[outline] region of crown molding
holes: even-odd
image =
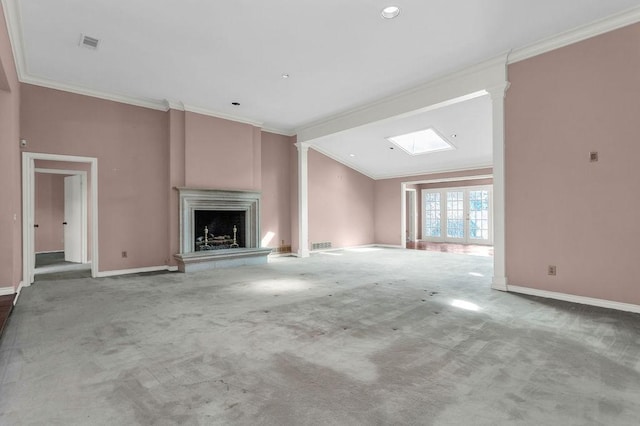
[[[295,136],[296,134],[294,130],[290,130],[280,129],[270,127],[262,126],[261,131],[276,134],[289,137]]]
[[[192,105],[184,104],[184,111],[223,119],[251,125],[257,127],[262,127],[262,123],[254,120],[247,119],[243,117],[233,115],[220,112]]]
[[[635,23],[640,22],[640,7],[633,8],[610,16],[572,29],[539,41],[525,47],[513,50],[508,57],[508,63],[511,64],[554,50],[612,31]]]
[[[24,45],[22,37],[20,10],[19,3],[13,0],[0,0],[4,13],[11,47],[19,81],[22,81],[23,76],[26,74],[26,63],[24,55]]]
[[[26,84],[30,84],[77,94],[101,99],[146,108],[163,111],[168,111],[165,102],[151,99],[140,98],[116,94],[90,89],[75,85],[64,83],[56,82],[48,79],[24,75],[20,81]]]
[[[419,176],[423,176],[437,174],[471,171],[484,169],[493,168],[493,163],[484,163],[480,164],[461,168],[433,169],[425,171],[406,174],[380,175],[374,178],[376,180],[399,179],[410,178],[414,178]],[[468,178],[474,178],[476,177],[470,176]],[[416,181],[420,182],[421,180]],[[409,183],[410,181],[406,181]]]

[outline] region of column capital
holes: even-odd
[[[504,82],[490,87],[489,87],[485,89],[489,94],[492,100],[501,99],[505,97],[506,93],[509,88],[511,83],[507,81]]]
[[[298,151],[307,152],[311,145],[309,142],[296,142],[295,145],[297,147]]]

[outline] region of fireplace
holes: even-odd
[[[180,242],[181,252],[173,256],[177,259],[179,270],[184,272],[260,263],[266,263],[270,249],[260,248],[260,192],[234,191],[182,188],[178,188],[180,203]]]
[[[194,215],[195,251],[201,251],[247,247],[245,225],[246,211],[206,210],[195,210]]]

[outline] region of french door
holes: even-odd
[[[470,244],[492,244],[492,191],[490,185],[481,187],[453,188],[422,191],[423,206],[422,213],[422,239],[428,241],[451,242]]]

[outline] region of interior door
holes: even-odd
[[[78,175],[64,177],[64,220],[63,224],[64,228],[64,245],[65,261],[71,262],[82,263],[82,242],[83,236],[82,205],[83,201],[82,192],[82,177]]]

